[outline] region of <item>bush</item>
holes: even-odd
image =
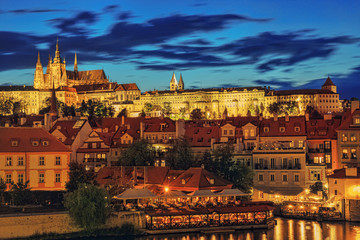
[[[70,216],[74,220],[76,224],[85,229],[90,230],[95,228],[105,223],[109,216],[109,198],[107,194],[105,189],[101,189],[93,185],[83,184],[78,189],[73,192],[69,192],[65,194],[65,206],[69,211]]]

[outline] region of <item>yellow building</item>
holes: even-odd
[[[32,128],[22,127],[20,128],[9,127],[5,128],[0,128],[0,158],[0,177],[5,180],[8,189],[10,189],[12,183],[24,183],[29,180],[29,187],[33,190],[43,190],[50,191],[65,190],[65,184],[69,179],[68,175],[71,150],[49,133],[41,128]]]

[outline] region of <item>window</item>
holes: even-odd
[[[250,129],[250,136],[253,137],[255,136],[255,130],[254,129]]]
[[[285,132],[285,127],[280,127],[279,130],[281,132]]]
[[[352,148],[351,151],[351,159],[357,159],[356,149],[354,148]]]
[[[12,166],[12,157],[6,157],[6,166]]]
[[[45,146],[49,146],[49,141],[45,140],[46,141],[42,141],[42,145]]]
[[[331,149],[331,142],[329,141],[325,141],[324,144],[325,149]]]
[[[40,173],[39,176],[39,183],[44,183],[44,173]]]
[[[55,181],[56,183],[60,183],[61,177],[60,173],[56,173],[55,176]]]
[[[184,179],[183,178],[181,182],[184,186],[186,184],[186,180]]]
[[[6,174],[6,183],[8,184],[12,182],[12,175],[10,174]]]
[[[299,148],[303,148],[303,141],[299,141],[298,144]]]
[[[326,156],[325,154],[325,160],[327,164],[330,164],[331,162],[331,155],[327,154]]]
[[[212,185],[214,185],[214,179],[209,179],[209,183]]]
[[[233,135],[233,130],[229,130],[229,135]]]
[[[13,147],[17,147],[18,145],[18,140],[12,140],[11,143],[12,148]]]
[[[334,195],[338,195],[338,194],[337,190],[334,190]]]
[[[264,178],[263,174],[259,174],[258,176],[258,180],[262,182],[263,180],[264,182]]]
[[[227,135],[227,130],[224,130],[224,135]]]
[[[348,159],[348,149],[343,149],[342,152],[343,159]]]
[[[270,181],[273,182],[275,181],[275,176],[276,175],[272,174],[270,176]]]
[[[300,132],[300,127],[295,127],[295,132]]]
[[[310,171],[311,175],[310,176],[310,180],[313,181],[320,181],[321,177],[321,170],[314,170]]]
[[[56,165],[61,165],[61,157],[60,156],[56,156],[55,166]]]
[[[24,175],[22,174],[18,174],[18,183],[24,183]]]
[[[23,166],[24,164],[23,157],[18,157],[18,166]]]
[[[314,159],[314,163],[321,163],[319,161],[319,157],[317,156],[315,156]]]
[[[342,142],[347,142],[348,140],[347,134],[342,134],[341,138],[342,140]]]
[[[282,180],[283,182],[287,182],[288,181],[288,177],[285,173],[283,176],[282,174]]]
[[[271,169],[275,169],[275,158],[272,158],[270,159]]]
[[[285,169],[287,168],[287,158],[283,158],[282,161],[282,168]]]
[[[297,173],[294,177],[294,181],[297,182],[299,182],[300,178],[300,177]]]
[[[264,132],[269,132],[269,127],[264,127]]]
[[[337,180],[336,181],[335,179],[334,184],[337,184]]]
[[[44,157],[39,157],[39,164],[40,166],[44,166],[45,164]]]
[[[354,124],[360,124],[360,118],[354,118]]]
[[[32,141],[32,146],[39,146],[39,141]]]
[[[350,141],[352,142],[356,142],[357,141],[356,136],[355,134],[351,134],[350,137]]]

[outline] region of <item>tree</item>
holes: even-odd
[[[65,194],[65,199],[64,203],[65,207],[69,210],[69,214],[76,224],[85,229],[90,230],[95,228],[100,225],[104,224],[110,215],[109,206],[109,198],[107,194],[105,189],[99,188],[93,185],[86,184],[82,184],[78,189],[73,192],[69,192]]]
[[[120,160],[120,164],[126,166],[146,166],[153,165],[155,158],[155,152],[150,144],[147,140],[143,139],[136,141],[128,147],[128,148],[121,152],[119,160]]]
[[[221,145],[213,151],[213,162],[212,166],[213,170],[212,172],[216,173],[217,175],[229,180],[231,179],[231,173],[230,169],[233,164],[233,153],[234,149],[232,145],[228,144],[225,144]]]
[[[166,155],[166,163],[170,165],[172,169],[178,169],[185,170],[191,167],[194,161],[194,156],[189,144],[187,140],[183,138],[179,138],[174,141],[170,147]]]
[[[29,187],[29,181],[24,182],[26,183],[22,183],[20,182],[16,184],[12,183],[10,194],[12,200],[15,206],[16,205],[22,205],[29,204],[33,202],[33,197]]]
[[[70,172],[69,173],[69,182],[66,183],[66,189],[71,192],[77,190],[81,184],[95,184],[95,173],[92,171],[88,171],[86,170],[84,165],[75,162],[71,162],[69,165]]]
[[[146,112],[151,112],[153,109],[153,105],[152,104],[147,102],[147,103],[144,104],[144,109],[142,109]]]
[[[164,109],[163,107],[162,112],[167,118],[171,113],[172,109],[170,104],[169,102],[165,102],[164,105]]]
[[[127,112],[126,108],[123,108],[119,113],[117,116],[119,118],[123,116],[126,117],[127,116]]]
[[[324,187],[322,182],[321,181],[317,181],[319,182],[316,182],[312,185],[310,185],[310,192],[316,194],[320,191],[322,192],[323,198],[327,198],[327,193]]]
[[[6,183],[0,176],[0,207],[1,205],[1,204],[5,202],[4,197],[4,193],[7,187],[6,184]]]
[[[250,193],[251,189],[253,186],[254,170],[248,166],[243,163],[238,162],[234,162],[230,168],[230,176],[231,176],[229,180],[232,182],[234,187],[239,189],[246,193]]]
[[[204,118],[204,115],[199,108],[197,108],[193,110],[190,114],[190,118],[193,120],[200,120]]]

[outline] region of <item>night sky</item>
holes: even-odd
[[[48,54],[54,55],[56,40],[58,36],[61,54],[66,59],[68,71],[73,69],[74,51],[78,54],[79,70],[104,69],[110,80],[120,83],[137,83],[142,91],[157,89],[161,90],[168,89],[172,71],[178,76],[182,73],[186,88],[226,87],[235,86],[270,86],[274,89],[320,88],[329,74],[338,88],[341,99],[360,96],[360,1],[307,0],[297,1],[286,0],[278,1],[261,0],[205,1],[164,1],[150,0],[112,1],[83,0],[69,1],[24,1],[2,0],[0,14],[0,85],[32,85],[38,50],[44,67],[46,67]]]

